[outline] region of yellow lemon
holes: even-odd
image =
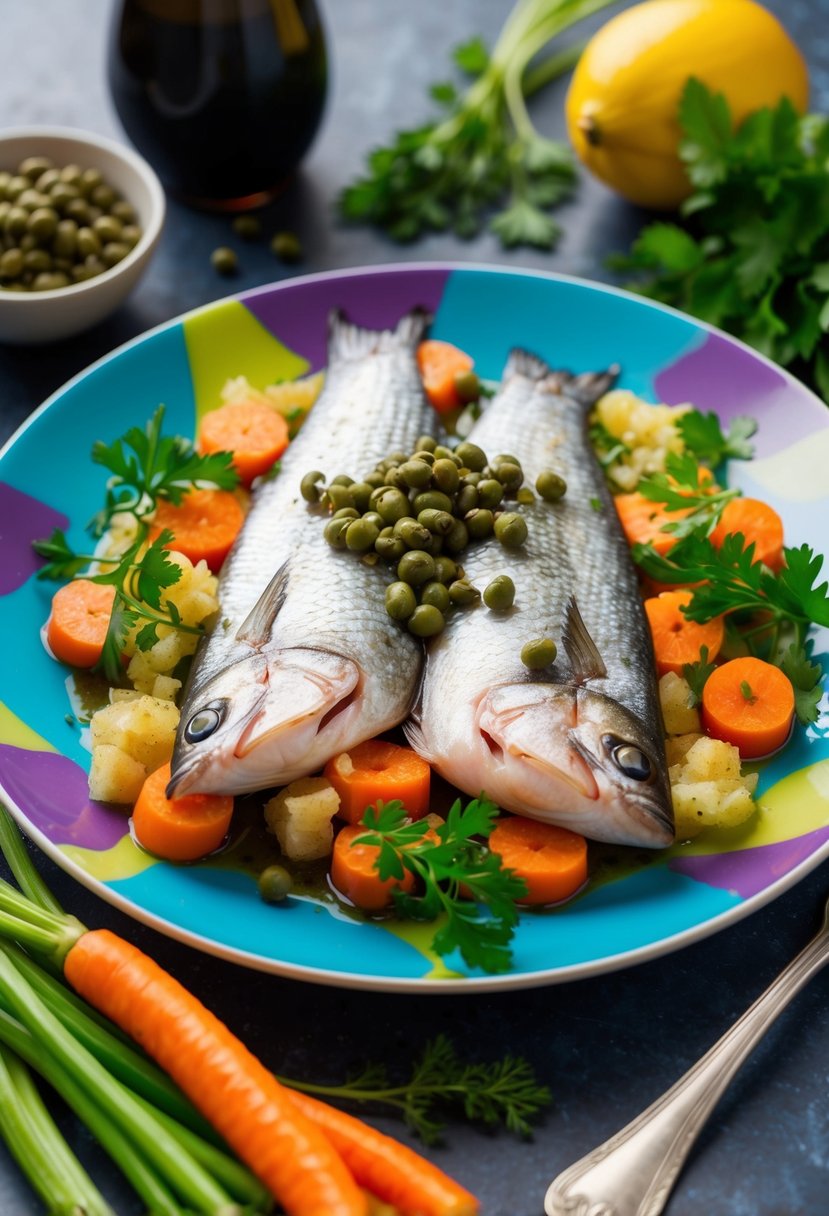
[[[774,105],[785,95],[801,113],[808,103],[808,72],[803,57],[777,19],[753,0],[647,0],[615,16],[589,42],[575,70],[567,98],[566,111],[569,134],[579,159],[600,179],[634,203],[658,209],[674,209],[692,190],[677,150],[682,137],[677,114],[681,94],[689,77],[696,77],[712,90],[726,95],[736,125],[754,109]]]

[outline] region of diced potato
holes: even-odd
[[[690,705],[691,691],[689,684],[683,677],[674,672],[668,672],[659,679],[659,693],[666,733],[670,735],[679,735],[700,731],[701,725],[698,710]]]
[[[182,681],[163,675],[156,676],[150,695],[155,699],[174,702],[178,693],[182,686]]]
[[[276,835],[283,853],[289,860],[308,861],[330,856],[333,846],[333,832],[332,819],[340,805],[339,795],[326,778],[302,778],[292,783],[267,802],[264,809],[266,824],[269,830]]]
[[[689,405],[670,406],[648,403],[628,390],[613,390],[602,397],[596,405],[594,417],[613,437],[623,442],[629,448],[608,469],[608,477],[622,491],[634,491],[642,477],[664,471],[666,458],[670,452],[681,453],[685,447],[677,425],[678,419],[693,407]]]
[[[684,765],[687,780],[729,780],[738,779],[740,775],[740,756],[737,748],[723,741],[704,736],[695,742],[686,755]]]
[[[671,788],[678,840],[691,838],[705,827],[734,827],[748,819],[756,809],[752,796],[757,784],[757,773],[741,774],[739,751],[730,744],[698,734],[688,734],[668,740],[667,747]]]
[[[266,386],[263,391],[250,384],[245,376],[234,377],[226,382],[221,392],[221,399],[223,404],[248,400],[256,401],[270,406],[284,416],[290,415],[297,410],[301,410],[305,415],[311,409],[320,394],[324,381],[324,372],[319,372],[290,381],[286,381]]]
[[[180,712],[172,702],[143,695],[137,699],[117,701],[96,712],[91,718],[90,731],[94,758],[96,746],[105,745],[114,746],[141,765],[147,773],[154,770],[171,758]]]
[[[139,794],[147,774],[145,767],[118,747],[107,743],[99,743],[93,750],[92,762],[89,775],[89,792],[92,800],[133,805]]]

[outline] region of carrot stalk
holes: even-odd
[[[58,916],[65,915],[62,907],[41,877],[29,855],[23,838],[8,815],[0,813],[0,850],[5,857],[16,881],[27,898],[37,906]]]

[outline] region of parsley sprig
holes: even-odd
[[[728,459],[752,459],[754,447],[748,442],[757,430],[757,421],[752,417],[741,415],[732,419],[727,432],[723,433],[718,416],[712,412],[704,413],[693,408],[681,415],[677,424],[686,451],[711,468],[715,468]]]
[[[678,116],[685,137],[680,150],[695,191],[682,207],[683,225],[659,222],[644,227],[629,254],[612,259],[617,268],[635,273],[634,288],[730,331],[777,362],[791,368],[829,398],[829,118],[816,115],[800,116],[786,97],[773,109],[765,108],[750,114],[735,131],[727,99],[712,93],[699,81],[691,78],[684,91]]]
[[[287,1084],[304,1092],[341,1101],[378,1104],[399,1111],[407,1125],[427,1144],[437,1144],[445,1125],[442,1112],[459,1107],[467,1120],[495,1127],[502,1123],[515,1134],[528,1137],[532,1131],[531,1121],[550,1101],[550,1090],[537,1080],[530,1065],[524,1058],[508,1055],[489,1063],[470,1062],[460,1058],[450,1040],[443,1034],[426,1043],[409,1079],[400,1083],[391,1082],[384,1065],[371,1064],[341,1085],[322,1085],[290,1080]]]
[[[685,511],[684,515],[665,523],[662,530],[679,538],[701,531],[706,534],[714,528],[726,504],[741,493],[737,488],[723,489],[714,487],[705,469],[691,453],[668,453],[665,463],[666,472],[653,474],[641,480],[638,487],[639,492],[649,500],[663,504],[668,511]]]
[[[433,938],[433,948],[442,957],[457,949],[467,965],[493,973],[502,972],[511,966],[510,942],[519,916],[515,901],[527,893],[524,881],[502,866],[499,857],[484,844],[494,827],[499,809],[483,796],[463,807],[459,799],[454,802],[444,823],[434,828],[427,819],[409,823],[403,804],[396,800],[367,809],[362,821],[367,831],[354,842],[372,845],[380,850],[374,865],[381,879],[402,879],[407,870],[419,881],[420,892],[412,895],[398,890],[394,895],[396,910],[403,917],[428,921],[443,919]]]

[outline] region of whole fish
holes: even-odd
[[[334,551],[324,538],[324,512],[303,500],[298,486],[304,473],[319,469],[330,479],[343,472],[358,478],[395,449],[412,450],[418,435],[433,432],[435,415],[425,399],[415,353],[430,318],[417,309],[403,318],[394,331],[377,332],[357,328],[337,313],[331,316],[326,383],[302,430],[283,456],[279,473],[256,489],[251,510],[221,573],[217,624],[196,653],[184,699],[167,794],[245,792],[285,783],[318,770],[332,756],[399,724],[409,711],[422,665],[422,645],[388,617],[384,603],[386,571],[363,563],[352,553]]]
[[[506,452],[519,458],[530,486],[543,469],[553,469],[567,481],[566,495],[553,505],[539,500],[524,508],[530,535],[521,550],[505,550],[495,538],[469,549],[462,559],[466,575],[481,591],[497,574],[509,574],[516,586],[514,607],[504,613],[482,607],[455,615],[428,650],[419,707],[407,729],[411,742],[448,781],[472,795],[484,792],[503,808],[572,829],[594,839],[639,846],[663,847],[673,840],[673,820],[652,645],[634,570],[602,470],[593,453],[587,430],[588,408],[614,379],[613,373],[571,378],[523,351],[512,352],[501,388],[468,437],[492,458]],[[541,673],[528,670],[519,658],[525,642],[547,636],[559,643],[557,661]]]

